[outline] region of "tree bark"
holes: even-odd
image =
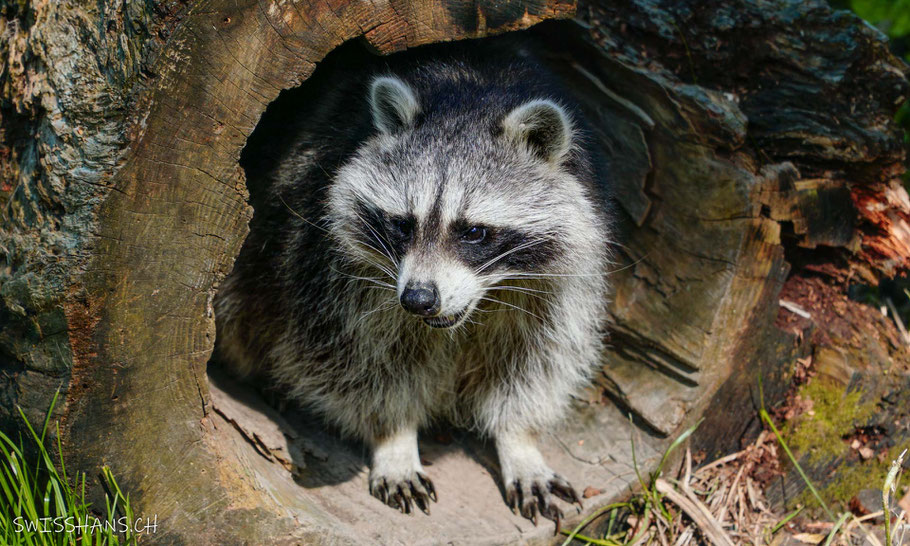
[[[740,0],[718,7],[695,2],[572,2],[556,0],[460,3],[447,0],[298,2],[203,1],[147,3],[34,1],[2,4],[0,23],[0,255],[0,423],[5,431],[17,428],[16,405],[37,422],[59,388],[64,402],[57,406],[67,467],[94,474],[107,463],[131,496],[137,514],[159,516],[158,544],[442,539],[494,543],[529,537],[543,541],[550,530],[532,530],[485,506],[470,527],[458,519],[475,498],[453,478],[451,511],[408,525],[377,523],[358,481],[326,478],[340,466],[362,467],[362,455],[324,435],[287,424],[264,407],[248,416],[230,386],[208,384],[205,368],[215,340],[211,300],[241,247],[252,212],[238,159],[265,108],[281,91],[304,83],[322,57],[343,42],[361,37],[380,55],[428,43],[486,36],[576,14],[576,22],[542,25],[534,30],[553,64],[579,94],[613,169],[623,227],[613,283],[611,346],[582,415],[552,444],[579,477],[603,488],[585,512],[619,495],[635,480],[626,438],[635,433],[646,471],[671,436],[705,416],[697,445],[713,454],[730,448],[749,429],[759,376],[764,378],[766,404],[781,402],[791,390],[794,360],[811,355],[816,365],[834,350],[844,362],[822,368],[879,398],[906,385],[909,357],[889,321],[871,319],[867,308],[842,296],[850,282],[874,283],[910,269],[910,201],[899,179],[905,154],[892,115],[910,91],[906,66],[889,53],[883,36],[849,14],[831,11],[823,2],[780,3]],[[437,465],[457,477],[462,463],[450,456]],[[323,472],[322,487],[314,488],[306,472]],[[907,440],[908,431],[897,427],[894,441]],[[888,381],[872,381],[884,369],[892,373]],[[634,428],[614,405],[634,417]],[[888,419],[907,419],[895,409]]]

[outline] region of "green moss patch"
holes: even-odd
[[[790,421],[783,428],[782,433],[785,440],[799,458],[807,457],[810,466],[820,464],[845,454],[849,448],[842,439],[851,433],[858,427],[866,424],[876,411],[875,401],[862,402],[862,391],[845,393],[843,387],[832,381],[816,378],[800,388],[799,395],[803,400],[811,400],[811,409]]]

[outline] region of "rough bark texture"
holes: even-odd
[[[461,476],[480,471],[449,451],[444,441],[426,449],[438,459],[452,496],[438,515],[413,523],[365,504],[361,453],[300,425],[293,431],[277,415],[262,421],[215,387],[210,390],[206,372],[215,330],[210,305],[246,234],[251,209],[237,158],[260,116],[281,90],[300,85],[330,50],[362,36],[379,54],[422,44],[501,33],[574,13],[575,5],[557,0],[460,3],[446,0],[271,2],[70,2],[52,0],[0,4],[0,427],[17,427],[13,410],[19,404],[36,421],[59,387],[66,403],[58,405],[67,466],[94,474],[107,463],[130,493],[138,514],[158,514],[162,530],[153,539],[165,544],[330,541],[331,539],[400,542],[470,539],[471,542],[545,541],[550,529],[535,531],[509,516],[491,481],[478,498],[493,495],[496,503],[475,507],[478,519],[467,522],[474,491],[458,490]],[[839,301],[838,316],[853,325],[868,309],[839,296],[852,281],[869,283],[910,269],[910,201],[897,176],[903,171],[899,134],[890,119],[909,92],[905,66],[889,53],[883,37],[854,16],[833,12],[823,3],[740,0],[713,7],[700,2],[586,2],[577,7],[578,24],[548,25],[534,31],[579,94],[612,162],[625,226],[615,280],[612,347],[580,419],[551,444],[552,456],[573,461],[576,478],[604,488],[587,509],[618,495],[636,478],[629,470],[628,424],[613,404],[634,415],[644,437],[639,447],[647,466],[668,438],[703,415],[708,419],[698,442],[706,450],[721,451],[747,431],[757,382],[765,377],[768,404],[781,400],[790,386],[794,359],[812,354],[845,388],[866,387],[869,401],[884,399],[906,382],[907,349],[897,342],[889,321],[864,321],[853,329],[827,313]],[[780,298],[799,305],[813,318],[793,323]],[[853,369],[887,381],[852,381]],[[907,422],[899,410],[885,412],[889,420]],[[895,441],[908,438],[907,428],[893,428]],[[805,287],[819,281],[821,300]],[[831,365],[834,350],[844,364]]]

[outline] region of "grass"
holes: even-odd
[[[26,418],[21,408],[17,408],[28,432],[24,440],[20,434],[18,443],[0,431],[0,544],[12,546],[54,546],[58,545],[97,546],[133,545],[138,543],[138,533],[133,531],[138,526],[129,502],[129,497],[124,495],[107,467],[103,467],[101,480],[107,491],[104,509],[96,513],[85,499],[86,475],[77,473],[74,477],[75,488],[71,486],[62,457],[57,464],[46,447],[52,412],[57,400],[56,394],[39,433]],[[57,453],[62,453],[59,426],[56,422]]]
[[[904,450],[897,459],[893,461],[882,490],[882,501],[883,511],[888,517],[884,517],[884,524],[886,540],[886,545],[899,544],[903,544],[903,540],[906,529],[906,525],[902,528],[900,536],[894,536],[891,524],[892,505],[891,500],[898,489],[902,467],[903,460],[908,450]],[[898,526],[907,514],[902,512],[897,519]],[[908,524],[910,524],[910,518],[908,518]]]
[[[604,506],[586,518],[573,529],[560,531],[566,536],[563,546],[578,544],[605,546],[681,545],[691,543],[723,545],[744,544],[767,545],[779,540],[782,532],[795,536],[804,544],[830,545],[868,544],[874,546],[900,546],[910,539],[910,516],[903,509],[893,509],[895,495],[899,495],[902,464],[907,452],[902,453],[892,462],[885,483],[867,483],[863,486],[878,488],[882,491],[882,510],[859,518],[847,510],[836,514],[819,493],[765,407],[760,383],[759,390],[762,405],[758,415],[767,428],[752,445],[742,451],[706,464],[693,473],[691,455],[687,449],[682,474],[675,479],[663,475],[670,457],[695,431],[698,424],[685,431],[669,446],[656,470],[645,479],[639,472],[633,443],[633,463],[642,489],[628,500]],[[796,471],[823,510],[826,520],[807,521],[803,506],[787,514],[780,514],[771,509],[760,488],[750,475],[757,466],[765,463],[768,456],[778,459],[778,447]],[[585,530],[596,520],[601,520],[601,531],[595,534]],[[794,527],[815,530],[822,529],[825,533],[793,531]],[[877,529],[871,526],[874,520],[882,520]]]
[[[616,546],[639,543],[649,531],[649,524],[653,521],[655,525],[668,528],[677,517],[667,505],[666,494],[660,491],[661,476],[671,454],[684,443],[695,432],[701,420],[674,440],[665,452],[657,468],[647,481],[643,477],[639,471],[635,453],[634,437],[632,441],[633,463],[642,491],[627,502],[614,503],[600,508],[581,522],[571,531],[561,530],[567,536],[562,546],[568,546],[575,540],[588,544],[603,546]],[[581,534],[582,530],[595,520],[607,514],[610,514],[607,530],[600,539]],[[623,531],[618,529],[614,532],[617,522],[622,519],[627,525],[631,520],[636,523]]]

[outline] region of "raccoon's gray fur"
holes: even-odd
[[[570,501],[579,500],[572,486],[548,467],[535,445],[534,435],[561,421],[569,407],[571,395],[584,386],[598,362],[607,296],[608,213],[599,189],[603,184],[579,129],[579,114],[542,68],[516,48],[504,61],[468,55],[400,67],[362,82],[339,82],[336,90],[310,109],[295,143],[267,176],[270,190],[258,201],[248,241],[216,299],[219,353],[241,374],[261,370],[288,392],[290,398],[316,409],[347,433],[364,439],[372,448],[370,490],[384,502],[410,512],[412,501],[425,510],[436,493],[418,458],[417,430],[437,419],[472,428],[495,440],[508,502],[527,517],[560,517],[550,493]]]

